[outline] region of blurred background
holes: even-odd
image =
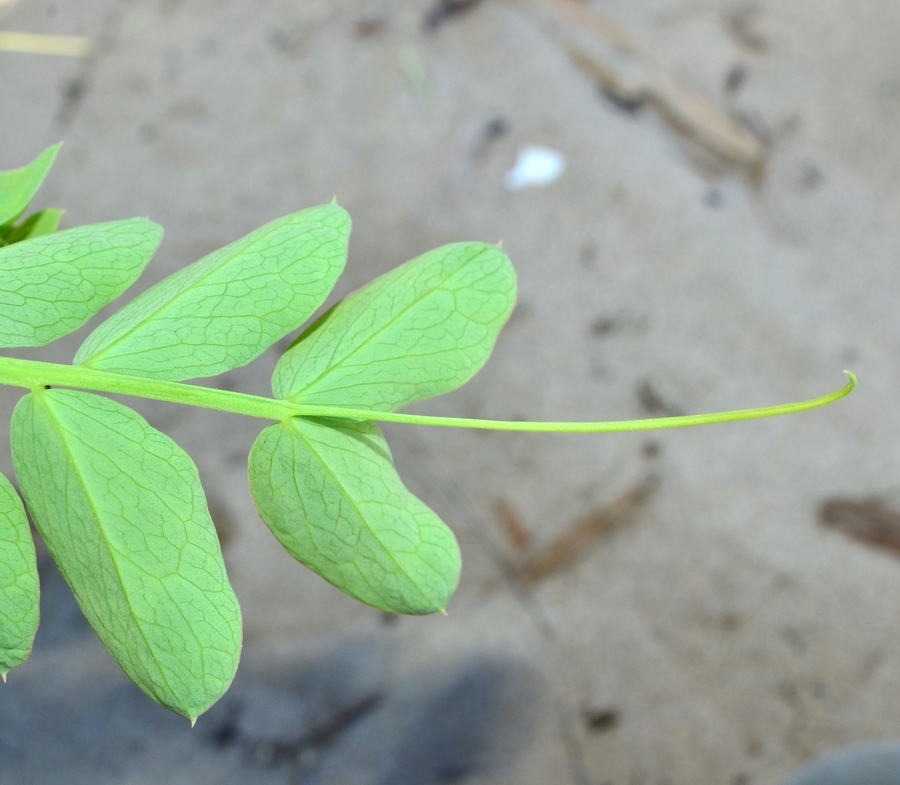
[[[385,426],[402,478],[453,527],[462,545],[464,572],[447,617],[395,618],[359,605],[293,561],[259,521],[247,488],[245,459],[262,423],[220,413],[128,401],[187,450],[198,464],[245,619],[244,659],[233,689],[192,729],[132,688],[85,623],[65,585],[43,553],[42,625],[31,659],[0,686],[0,783],[179,783],[703,785],[777,785],[808,762],[841,747],[900,738],[900,411],[894,401],[900,381],[900,196],[900,46],[900,4],[873,0],[481,0],[25,0],[0,3],[0,170],[22,166],[53,142],[66,143],[34,205],[66,208],[62,227],[146,215],[166,227],[164,244],[131,295],[274,218],[336,197],[354,218],[348,266],[329,302],[437,244],[460,240],[502,241],[519,275],[519,303],[486,368],[462,390],[415,406],[415,411],[474,417],[559,420],[624,419],[758,406],[815,397],[842,386],[844,367],[859,374],[859,391],[835,406],[788,418],[645,434],[520,435]],[[278,346],[253,364],[210,381],[220,387],[267,395]],[[9,354],[67,362],[96,321],[45,350]],[[54,40],[10,38],[12,32],[81,38],[69,54],[38,54]],[[0,422],[6,423],[20,392],[0,389]],[[11,456],[2,448],[0,469],[11,475]]]

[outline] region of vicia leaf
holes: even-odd
[[[279,361],[273,377],[273,396],[300,403],[335,405],[391,411],[416,401],[453,390],[465,383],[484,365],[515,303],[516,281],[512,265],[499,247],[480,243],[457,243],[435,249],[382,276],[336,305],[305,331]]]
[[[424,614],[442,610],[457,585],[460,568],[459,549],[452,531],[422,502],[405,489],[393,465],[389,449],[379,428],[373,423],[345,423],[294,418],[264,429],[251,450],[249,465],[251,491],[261,517],[292,556],[348,594],[381,610],[407,614]]]
[[[151,427],[138,413],[108,399],[85,392],[43,388],[24,397],[14,411],[11,431],[14,464],[28,507],[52,555],[95,631],[129,677],[155,701],[193,720],[221,696],[232,681],[238,662],[241,644],[240,610],[227,578],[220,547],[193,462],[171,439]]]
[[[30,654],[39,619],[39,584],[34,543],[23,505],[18,495],[6,477],[0,473],[0,676],[5,681],[7,672],[23,663]]]
[[[147,291],[101,325],[87,339],[75,356],[75,363],[92,368],[131,375],[176,381],[211,376],[249,363],[278,340],[301,325],[325,299],[344,267],[351,219],[343,209],[333,203],[296,213],[272,222],[169,277]]]
[[[274,399],[179,382],[244,366],[304,321],[322,304],[345,263],[351,219],[334,203],[278,219],[162,281],[98,327],[79,349],[74,366],[0,356],[0,384],[30,390],[14,411],[11,433],[13,463],[32,518],[88,620],[126,673],[157,702],[194,720],[223,694],[234,676],[241,648],[241,617],[194,464],[180,448],[131,409],[81,389],[167,401],[279,421],[261,432],[249,456],[250,487],[261,517],[292,555],[352,597],[391,613],[424,614],[442,610],[456,587],[460,570],[460,552],[452,531],[402,484],[377,421],[513,431],[592,433],[672,428],[773,416],[815,409],[847,396],[857,384],[850,371],[845,388],[814,399],[764,408],[620,422],[522,422],[398,414],[394,409],[459,387],[482,367],[515,303],[515,272],[501,249],[481,243],[454,244],[428,252],[346,298],[310,326],[281,358],[273,377]],[[17,223],[56,155],[57,146],[23,169],[0,174],[0,347],[43,345],[78,328],[133,283],[161,240],[161,228],[141,218],[54,233],[61,213],[46,209]],[[0,474],[0,676],[28,657],[38,620],[38,578],[28,522],[18,494]]]
[[[58,144],[49,148],[42,153],[30,164],[22,168],[10,171],[0,172],[0,227],[10,224],[16,220],[26,209],[48,173],[62,145]]]
[[[146,219],[136,218],[80,227],[38,237],[0,248],[0,347],[42,346],[78,329],[102,308],[122,294],[138,277],[153,255],[162,237],[162,228]]]

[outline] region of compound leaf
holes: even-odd
[[[0,473],[0,676],[5,681],[7,672],[23,663],[30,654],[39,619],[39,584],[34,543],[23,505],[18,495],[7,478]]]
[[[163,228],[146,219],[136,218],[79,227],[30,239],[0,248],[0,347],[42,346],[76,330],[103,307],[122,294],[138,277],[153,255],[161,240]]]
[[[11,430],[14,464],[25,498],[40,533],[90,623],[127,675],[150,697],[170,709],[194,720],[225,692],[237,668],[241,644],[240,609],[227,578],[220,547],[193,461],[170,438],[152,428],[141,416],[121,404],[93,394],[68,390],[36,390],[22,399],[15,409]]]
[[[0,227],[14,222],[26,209],[48,173],[59,151],[61,144],[57,144],[49,148],[39,155],[36,159],[26,166],[15,170],[0,172]]]
[[[52,233],[56,231],[63,214],[62,210],[50,208],[32,214],[20,224],[10,228],[2,238],[2,244],[8,245]]]
[[[442,610],[457,585],[460,568],[459,549],[452,531],[424,504],[405,489],[393,465],[389,449],[379,428],[373,422],[343,423],[295,418],[266,428],[254,443],[249,462],[251,491],[261,517],[292,556],[348,594],[378,609],[405,614],[426,614]]]
[[[165,279],[141,295],[100,326],[87,339],[76,355],[75,363],[102,370],[175,381],[215,375],[246,364],[305,321],[325,299],[345,265],[350,224],[348,213],[334,203],[305,210],[272,222]]]
[[[412,402],[453,390],[468,381],[486,362],[515,302],[516,282],[513,267],[499,247],[478,243],[457,243],[435,249],[381,277],[333,307],[304,332],[279,361],[273,377],[274,397],[310,404],[345,405],[389,412]]]

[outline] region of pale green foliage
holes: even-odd
[[[7,671],[23,663],[30,653],[38,625],[39,611],[39,586],[35,550],[24,508],[13,487],[4,475],[0,474],[0,675],[5,680]]]
[[[516,276],[507,256],[497,247],[478,243],[458,243],[433,250],[383,276],[339,303],[309,327],[280,359],[273,377],[274,397],[310,404],[339,404],[391,412],[413,402],[453,390],[468,381],[487,361],[500,330],[515,306]]]
[[[163,705],[193,719],[215,702],[229,686],[237,667],[241,644],[241,621],[237,601],[227,579],[219,544],[194,464],[185,452],[131,409],[105,398],[85,392],[53,389],[36,391],[24,397],[15,409],[11,429],[13,459],[22,490],[37,527],[88,620],[126,673],[149,695]]]
[[[684,426],[789,413],[822,406],[846,395],[855,385],[811,401],[752,410],[619,423],[538,423],[482,421],[394,413],[401,406],[460,387],[484,365],[515,302],[516,282],[511,263],[497,246],[466,242],[435,249],[382,277],[335,306],[304,332],[279,361],[273,380],[274,399],[179,383],[227,371],[248,363],[304,322],[324,301],[345,264],[351,219],[334,202],[276,220],[160,282],[96,328],[68,366],[0,356],[0,383],[30,389],[15,409],[11,432],[15,471],[33,519],[89,622],[126,673],[153,699],[193,720],[223,694],[236,671],[241,645],[241,618],[194,464],[176,444],[122,404],[71,387],[203,406],[278,421],[261,432],[250,454],[250,484],[261,517],[293,556],[342,590],[377,609],[413,615],[443,610],[460,577],[460,554],[453,532],[403,486],[376,420],[498,429],[591,432]],[[134,282],[161,242],[161,228],[142,218],[55,232],[61,213],[46,209],[16,225],[59,149],[52,147],[27,168],[0,175],[0,347],[41,346],[78,328]],[[30,649],[37,622],[38,587],[33,544],[20,500],[5,478],[0,478],[0,674],[23,662]]]
[[[128,675],[156,701],[193,719],[213,703],[231,683],[240,650],[240,618],[195,468],[186,454],[129,408],[91,393],[52,389],[40,383],[17,405],[12,424],[13,459],[25,499],[39,530],[92,626]],[[251,474],[254,496],[266,521],[292,554],[343,590],[376,607],[406,614],[442,610],[458,582],[460,559],[455,537],[437,516],[403,487],[377,425],[288,419],[265,430],[253,448]],[[96,328],[75,356],[80,375],[176,381],[213,375],[246,364],[305,321],[325,299],[345,264],[351,219],[341,207],[329,203],[272,222],[160,282]],[[361,400],[349,381],[359,362],[379,363],[378,380],[364,399],[392,406],[457,387],[484,364],[514,301],[514,274],[498,248],[469,243],[438,250],[383,278],[332,313],[347,314],[315,330],[320,337],[336,336],[342,348],[316,370],[344,385],[328,399],[337,406]],[[158,246],[160,229],[142,218],[33,236],[55,228],[59,215],[40,215],[18,227],[21,240],[0,250],[0,346],[40,345],[76,329],[132,283]],[[14,562],[14,546],[0,545],[0,559],[23,581],[28,571]],[[22,632],[0,613],[0,633],[11,639]],[[398,363],[398,345],[412,352],[408,369]],[[375,320],[353,324],[361,306]]]
[[[326,298],[345,265],[350,224],[348,213],[334,203],[305,210],[270,223],[171,276],[145,292],[95,330],[76,353],[75,364],[124,374],[179,381],[215,375],[246,364],[288,333],[300,326]]]
[[[256,440],[249,461],[251,492],[261,516],[289,553],[351,596],[382,610],[407,614],[433,613],[444,608],[457,584],[460,565],[459,550],[453,533],[434,513],[404,487],[392,463],[390,451],[378,426],[373,423],[341,424],[296,418],[266,428]]]
[[[42,346],[78,329],[102,308],[122,294],[138,277],[155,252],[162,238],[162,228],[146,219],[138,218],[84,226],[27,240],[0,249],[0,347]]]
[[[0,236],[6,233],[3,231],[23,214],[49,171],[62,145],[56,145],[47,149],[30,164],[22,168],[10,171],[0,172]]]

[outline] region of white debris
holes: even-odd
[[[567,163],[566,158],[562,153],[546,147],[535,145],[529,145],[520,149],[515,165],[504,177],[504,186],[507,190],[516,191],[529,187],[544,187],[556,181],[563,174]]]

